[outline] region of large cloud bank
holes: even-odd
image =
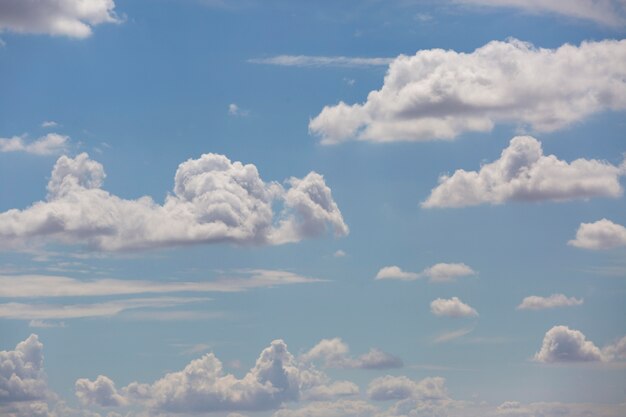
[[[197,243],[230,242],[238,244],[281,244],[321,235],[332,229],[337,237],[348,234],[348,229],[327,185],[320,174],[312,172],[303,178],[291,178],[286,181],[287,189],[275,182],[264,183],[254,165],[231,161],[223,155],[209,154],[181,163],[177,169],[173,194],[169,194],[162,206],[146,196],[133,200],[122,199],[101,188],[105,175],[103,166],[84,153],[72,158],[63,155],[56,162],[49,181],[47,199],[22,210],[15,209],[0,213],[0,240],[6,245],[19,245],[34,239],[53,240],[68,244],[84,244],[93,249],[111,251]],[[274,212],[275,204],[283,207]]]

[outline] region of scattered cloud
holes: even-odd
[[[69,138],[70,137],[54,133],[50,133],[33,141],[27,141],[23,136],[14,136],[10,138],[0,138],[0,153],[17,152],[23,152],[36,155],[51,155],[60,154],[66,151],[69,145]]]
[[[46,128],[50,128],[57,127],[58,125],[58,123],[54,121],[44,121],[43,123],[42,121],[41,127]]]
[[[0,297],[20,298],[25,297],[73,297],[146,294],[155,293],[210,292],[235,292],[258,288],[264,288],[288,285],[320,282],[321,280],[302,276],[288,271],[255,269],[250,269],[221,274],[215,281],[165,281],[145,280],[101,279],[81,280],[64,276],[46,275],[0,275]]]
[[[115,4],[113,0],[92,0],[88,2],[81,0],[39,0],[35,2],[19,0],[3,0],[0,4],[0,30],[8,30],[16,33],[35,34],[46,34],[56,36],[64,36],[80,39],[90,37],[94,26],[105,23],[120,23],[121,21],[115,13]]]
[[[445,282],[452,282],[461,277],[474,275],[477,273],[470,267],[463,263],[438,263],[418,273],[404,271],[397,266],[388,266],[380,269],[375,278],[377,280],[390,279],[410,281],[419,279],[425,277],[429,278],[430,282],[438,283]]]
[[[600,349],[590,341],[588,341],[583,333],[577,330],[573,330],[566,326],[553,326],[545,335],[540,351],[535,354],[534,360],[538,362],[548,363],[552,363],[567,362],[565,363],[603,361],[604,358]]]
[[[103,407],[122,406],[127,404],[127,400],[121,395],[118,392],[113,381],[107,377],[102,375],[100,375],[93,381],[83,378],[77,380],[75,384],[75,394],[83,405],[97,405]]]
[[[333,257],[337,258],[341,258],[347,256],[347,253],[345,251],[341,250],[336,250],[338,251],[334,252]]]
[[[434,343],[445,343],[465,336],[472,332],[475,329],[472,327],[468,328],[463,328],[455,330],[442,333],[435,337],[433,340]]]
[[[375,57],[371,58],[367,57],[326,56],[289,55],[279,55],[274,57],[262,58],[254,58],[247,61],[251,63],[258,64],[297,67],[359,67],[386,66],[393,62],[395,58],[387,58]]]
[[[583,299],[578,299],[574,297],[568,297],[563,294],[553,294],[548,297],[536,296],[529,296],[524,298],[521,304],[517,306],[517,309],[524,310],[538,310],[562,307],[566,307],[582,305],[584,301]]]
[[[356,358],[350,357],[348,345],[339,338],[323,339],[306,353],[302,355],[301,360],[305,362],[310,362],[318,360],[323,362],[324,366],[328,368],[359,369],[384,369],[399,368],[403,366],[403,361],[399,358],[375,348],[364,354]]]
[[[321,385],[313,387],[306,392],[304,399],[310,401],[330,401],[337,398],[348,397],[354,396],[359,394],[359,387],[355,384],[349,381],[336,381],[326,385]]]
[[[231,161],[223,155],[205,154],[198,159],[191,159],[179,165],[175,178],[174,194],[167,195],[164,205],[158,205],[148,195],[135,200],[126,200],[111,194],[101,188],[105,175],[103,166],[83,153],[73,158],[62,156],[56,161],[48,186],[48,198],[22,210],[15,209],[0,213],[0,239],[3,245],[18,248],[34,242],[54,241],[66,244],[82,244],[91,249],[108,251],[135,250],[186,244],[230,242],[243,245],[282,244],[322,235],[331,230],[338,236],[346,236],[349,230],[322,176],[312,171],[302,179],[291,178],[286,181],[287,189],[275,182],[266,183],[261,179],[255,166]],[[282,202],[282,211],[274,214],[274,206]]]
[[[389,375],[372,380],[367,389],[367,397],[375,401],[402,400],[411,398],[418,400],[443,400],[449,398],[445,384],[445,378],[437,377],[426,378],[419,381],[415,381],[404,376],[390,376]]]
[[[571,0],[565,3],[557,0],[452,0],[456,3],[490,7],[512,8],[535,14],[548,13],[555,14],[582,20],[589,20],[602,25],[618,28],[626,25],[626,8],[622,0]]]
[[[230,103],[228,107],[228,114],[231,116],[247,116],[249,115],[249,111],[244,109],[241,109],[237,104],[233,103]]]
[[[31,320],[29,323],[29,327],[34,328],[62,328],[67,327],[65,323],[61,321],[62,322],[55,322],[40,320]]]
[[[464,303],[457,297],[453,297],[450,299],[446,299],[438,298],[432,301],[430,307],[433,314],[437,316],[456,317],[454,318],[463,317],[477,317],[478,313],[475,309]]]
[[[502,151],[500,158],[493,162],[482,165],[479,171],[458,170],[451,176],[444,175],[439,178],[439,185],[431,191],[430,196],[420,205],[425,208],[460,207],[484,204],[500,204],[510,201],[563,201],[596,197],[619,197],[624,193],[619,180],[625,173],[624,169],[604,161],[581,159],[574,160],[570,163],[560,160],[554,155],[544,155],[541,142],[531,136],[518,136],[511,140],[509,146]]]
[[[626,40],[618,41],[583,42],[580,46],[566,44],[556,49],[543,49],[515,39],[504,41],[492,41],[470,53],[462,53],[450,50],[435,49],[418,51],[414,56],[399,56],[390,64],[382,89],[368,93],[366,103],[351,105],[341,102],[333,106],[327,106],[309,122],[309,132],[320,137],[322,144],[335,144],[349,140],[357,140],[378,142],[452,139],[465,132],[488,132],[498,123],[513,123],[524,126],[528,125],[537,131],[555,131],[582,120],[592,114],[607,110],[622,110],[626,108],[626,61]]]
[[[614,343],[606,346],[602,349],[603,355],[606,360],[613,361],[622,361],[626,360],[626,335]]]
[[[605,218],[593,223],[581,223],[577,231],[575,239],[569,241],[568,244],[579,248],[597,250],[603,250],[626,246],[626,227],[615,223]]]
[[[274,413],[272,417],[368,417],[377,415],[378,408],[362,400],[341,400],[332,402],[328,401],[310,403],[300,408],[294,409],[284,408]]]

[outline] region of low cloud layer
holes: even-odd
[[[562,307],[578,306],[583,304],[583,299],[578,299],[574,297],[568,297],[563,294],[553,294],[547,297],[537,296],[529,296],[524,298],[520,305],[518,305],[517,309],[524,310],[538,310]]]
[[[50,133],[33,141],[29,141],[21,136],[16,136],[9,138],[0,138],[0,153],[21,152],[37,155],[57,155],[67,151],[69,144],[69,138],[70,137],[54,133]]]
[[[453,297],[450,299],[446,299],[438,298],[432,301],[430,307],[433,314],[437,316],[442,316],[458,318],[459,317],[478,317],[478,312],[474,308],[464,303],[457,297]]]
[[[57,36],[65,36],[73,38],[86,38],[91,36],[93,27],[105,23],[119,23],[120,21],[115,12],[115,4],[113,0],[39,0],[35,2],[20,0],[3,0],[0,4],[0,30],[7,30],[18,33],[35,34],[45,34]]]
[[[417,382],[404,376],[391,376],[387,375],[373,380],[369,385],[367,389],[367,397],[376,401],[399,400],[403,400],[411,398],[417,400],[428,400],[432,401],[439,400],[443,400],[449,398],[445,384],[445,379],[440,377],[426,378]]]
[[[332,230],[336,236],[348,235],[348,228],[322,176],[313,171],[301,179],[292,177],[286,181],[287,189],[275,182],[266,183],[261,179],[255,166],[231,161],[223,155],[205,154],[198,159],[191,159],[179,165],[175,178],[174,193],[167,196],[162,206],[146,196],[133,200],[126,200],[111,194],[101,188],[105,176],[104,167],[84,153],[72,158],[63,155],[56,162],[49,181],[47,199],[22,210],[15,209],[0,213],[0,242],[17,247],[29,241],[54,241],[67,244],[82,244],[92,249],[110,251],[133,250],[185,244],[229,242],[239,244],[282,244],[322,235]],[[275,204],[282,204],[281,212],[274,213]]]
[[[477,273],[470,267],[463,263],[439,263],[425,269],[419,273],[403,271],[399,266],[387,266],[380,269],[375,278],[377,280],[398,280],[411,281],[423,278],[429,278],[430,282],[452,282],[461,277],[474,275]]]
[[[569,163],[559,159],[553,155],[544,155],[541,142],[531,136],[519,136],[512,139],[508,147],[502,151],[500,158],[493,162],[482,165],[478,171],[467,171],[460,169],[450,176],[444,175],[439,178],[439,185],[431,191],[430,195],[421,205],[426,208],[455,207],[473,206],[483,204],[500,204],[510,201],[564,201],[576,199],[587,199],[595,197],[605,197],[618,198],[624,193],[620,183],[620,177],[626,174],[626,165],[616,166],[604,161],[596,160],[578,159]]]
[[[569,245],[584,249],[599,250],[606,250],[626,246],[626,228],[605,218],[593,223],[581,223],[576,234],[576,238],[568,242]]]
[[[607,110],[622,110],[626,108],[626,40],[618,41],[583,42],[580,46],[564,45],[556,49],[543,49],[515,39],[504,42],[494,40],[470,53],[462,53],[450,50],[435,49],[418,51],[414,56],[399,56],[390,65],[381,89],[370,92],[365,103],[352,105],[342,102],[325,108],[309,122],[309,132],[320,137],[323,144],[335,144],[349,140],[358,140],[378,142],[452,139],[465,132],[488,132],[497,124],[508,123],[531,127],[537,131],[553,131],[582,120],[595,113]]]
[[[325,367],[332,368],[355,369],[384,369],[399,368],[403,366],[403,361],[399,358],[375,348],[371,349],[369,352],[354,358],[350,355],[348,345],[339,338],[324,339],[303,355],[301,359],[306,362],[317,361],[321,361]]]

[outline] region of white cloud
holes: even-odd
[[[27,339],[17,344],[15,350],[9,351],[0,351],[0,405],[7,403],[38,400],[44,400],[47,396],[47,389],[46,378],[43,368],[43,345],[39,340],[37,335],[31,334]]]
[[[122,406],[127,404],[127,400],[121,395],[118,392],[113,381],[107,377],[102,375],[100,375],[93,381],[84,378],[76,380],[75,387],[75,393],[79,400],[85,405],[98,405],[104,407],[113,407]]]
[[[541,49],[515,39],[504,42],[493,41],[470,53],[462,53],[437,49],[419,51],[413,56],[399,56],[390,65],[381,90],[370,92],[365,103],[351,105],[341,102],[334,106],[326,106],[309,124],[310,132],[321,137],[323,144],[334,144],[353,139],[378,142],[407,140],[412,141],[454,138],[464,132],[484,132],[492,130],[496,123],[513,123],[530,126],[537,131],[551,131],[563,128],[592,114],[606,110],[624,110],[626,106],[626,40],[618,41],[583,42],[580,46],[564,45],[556,49]]]
[[[87,304],[30,304],[10,302],[0,304],[0,318],[18,320],[56,320],[115,316],[128,310],[141,309],[158,309],[175,307],[187,304],[200,302],[209,300],[205,298],[181,297],[156,297],[154,298],[138,298]],[[142,318],[159,320],[158,312],[152,311]]]
[[[57,127],[58,125],[58,123],[54,121],[44,121],[43,123],[42,121],[41,127],[46,128],[50,128]]]
[[[0,138],[0,153],[17,152],[23,152],[38,155],[51,155],[63,153],[67,150],[69,143],[69,137],[53,133],[49,133],[31,142],[27,142],[24,137],[16,136],[9,138]]]
[[[174,193],[167,196],[162,206],[146,196],[133,200],[122,199],[100,188],[105,176],[103,166],[84,153],[72,158],[61,156],[56,163],[49,182],[47,200],[38,202],[23,210],[14,209],[0,214],[0,239],[4,245],[22,246],[48,240],[69,244],[83,244],[93,249],[113,251],[139,249],[186,244],[228,242],[239,244],[281,244],[319,236],[333,229],[335,236],[347,235],[349,230],[322,176],[312,171],[302,179],[290,178],[286,191],[279,183],[264,183],[254,165],[231,161],[223,155],[205,154],[198,159],[191,159],[179,165],[175,178]],[[282,203],[284,209],[274,214],[273,205]]]
[[[610,344],[602,349],[603,355],[607,360],[620,361],[626,360],[626,335],[619,340],[612,344]]]
[[[472,332],[474,330],[473,326],[468,328],[463,328],[445,332],[440,334],[433,339],[433,343],[443,343],[463,337]]]
[[[63,328],[67,325],[63,322],[53,322],[41,320],[31,320],[28,325],[32,328]]]
[[[529,136],[518,136],[511,140],[509,146],[502,151],[500,158],[493,162],[482,165],[479,171],[458,170],[451,176],[444,175],[439,178],[439,185],[431,191],[430,195],[420,206],[427,208],[450,207],[459,207],[483,204],[501,204],[508,201],[563,201],[575,199],[586,199],[594,197],[620,197],[623,193],[619,178],[626,173],[622,167],[612,165],[605,161],[578,159],[570,163],[560,160],[554,155],[544,155],[541,144],[537,139]]]
[[[402,367],[403,363],[401,359],[375,348],[370,349],[370,351],[356,358],[350,357],[348,345],[339,338],[323,339],[306,353],[302,355],[301,360],[307,362],[318,360],[322,361],[325,367],[334,368],[357,369],[385,369]]]
[[[463,302],[457,297],[453,297],[450,299],[446,299],[438,298],[432,301],[430,307],[433,314],[438,316],[457,317],[475,317],[479,315],[476,310]]]
[[[281,409],[274,413],[272,417],[365,417],[374,416],[379,409],[363,400],[340,400],[333,402],[314,402],[297,409]]]
[[[61,297],[123,295],[158,293],[191,292],[236,292],[250,289],[319,282],[318,279],[305,277],[288,271],[253,269],[251,270],[240,270],[229,273],[224,273],[215,280],[211,281],[157,281],[137,280],[105,279],[80,280],[63,276],[43,275],[0,275],[0,297],[10,297],[14,298],[29,297]]]
[[[228,107],[228,114],[232,116],[246,116],[250,113],[249,112],[248,110],[241,109],[237,104],[233,103],[230,103]]]
[[[329,401],[338,398],[358,395],[359,391],[359,387],[355,384],[349,381],[336,381],[327,385],[321,385],[310,388],[304,395],[303,399],[310,401]]]
[[[338,251],[334,252],[333,257],[337,258],[341,258],[347,256],[347,253],[345,251],[341,250],[336,250]]]
[[[375,279],[379,280],[384,279],[410,280],[416,280],[421,276],[417,273],[403,271],[400,267],[396,266],[387,266],[380,269],[376,275]]]
[[[568,242],[569,245],[585,249],[600,250],[609,249],[626,246],[626,227],[615,223],[605,218],[593,223],[581,223],[576,234],[576,238]]]
[[[115,13],[115,4],[113,0],[40,0],[36,2],[19,0],[3,0],[0,4],[0,30],[7,30],[18,33],[45,34],[60,36],[66,36],[74,38],[86,38],[91,35],[93,26],[104,23],[120,23],[119,19]]]
[[[534,296],[529,296],[524,298],[521,304],[517,306],[517,309],[536,310],[546,309],[560,307],[578,306],[583,304],[583,299],[578,299],[574,297],[568,297],[563,294],[553,294],[548,297]]]
[[[295,55],[281,55],[267,58],[258,58],[247,60],[251,63],[282,66],[305,67],[357,67],[380,66],[386,66],[393,62],[394,58],[384,58],[376,57],[372,58],[360,57],[332,56],[317,56]]]
[[[445,385],[445,378],[437,377],[426,378],[419,381],[415,381],[404,376],[388,376],[376,378],[368,385],[367,394],[370,399],[378,401],[412,399],[424,401],[434,401],[448,399],[448,394]]]
[[[477,5],[481,6],[513,8],[532,13],[551,13],[584,20],[590,20],[600,24],[615,27],[625,26],[626,22],[626,11],[624,2],[620,0],[570,0],[566,2],[558,0],[452,0],[458,3]]]
[[[410,281],[419,279],[424,277],[428,277],[430,282],[434,282],[438,283],[445,282],[453,282],[457,278],[465,276],[475,275],[477,273],[470,267],[463,263],[438,263],[425,269],[418,273],[404,271],[400,268],[396,266],[389,266],[381,268],[374,279],[380,280],[383,279],[392,279]]]
[[[555,326],[546,332],[540,351],[535,354],[534,359],[535,361],[547,363],[572,362],[584,362],[601,361],[605,360],[599,348],[590,341],[588,341],[583,333],[577,330],[573,330],[565,326]]]

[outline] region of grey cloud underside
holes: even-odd
[[[149,196],[133,200],[122,199],[100,188],[105,177],[103,166],[84,153],[72,158],[63,155],[56,163],[49,182],[47,199],[22,210],[15,209],[0,213],[0,240],[3,245],[17,248],[41,241],[54,241],[66,244],[81,244],[95,250],[113,251],[145,249],[165,246],[225,242],[246,245],[282,244],[322,235],[332,230],[335,236],[346,236],[349,231],[327,185],[320,174],[312,172],[303,178],[291,178],[286,181],[287,188],[275,182],[266,183],[261,179],[255,166],[231,161],[223,155],[205,154],[198,159],[191,159],[179,165],[175,178],[174,193],[167,196],[163,205],[157,204]],[[274,212],[274,205],[283,206],[278,212]]]
[[[377,142],[452,139],[465,132],[489,132],[497,123],[510,123],[529,126],[538,131],[552,131],[560,129],[600,111],[626,109],[626,40],[618,41],[584,42],[580,46],[564,45],[557,49],[544,49],[513,39],[505,42],[493,41],[470,53],[462,53],[437,49],[419,51],[413,56],[399,56],[390,65],[382,87],[369,93],[364,103],[351,105],[341,102],[333,106],[326,106],[309,124],[309,132],[320,137],[323,144],[335,144],[349,140],[360,140]]]
[[[18,33],[35,34],[45,34],[57,36],[65,36],[75,38],[85,38],[91,36],[93,26],[105,23],[119,23],[120,21],[115,12],[115,4],[113,0],[92,0],[88,1],[78,0],[1,0],[0,5],[0,30],[7,30]]]
[[[598,197],[617,198],[623,195],[623,189],[619,179],[626,174],[626,166],[623,162],[618,166],[599,160],[578,159],[569,163],[559,159],[553,155],[544,155],[541,142],[531,136],[519,136],[512,139],[508,147],[502,151],[499,159],[481,166],[478,171],[467,171],[460,169],[451,175],[444,175],[439,178],[439,185],[433,189],[427,199],[420,205],[425,208],[461,207],[485,204],[502,204],[509,201],[563,201]]]
[[[588,340],[583,333],[578,330],[572,329],[566,326],[561,325],[553,327],[549,330],[545,334],[541,348],[534,356],[534,360],[538,362],[549,363],[603,362],[622,361],[626,358],[626,335],[616,342],[607,345],[602,349],[596,346],[592,341]]]
[[[37,335],[32,335],[25,340],[19,343],[14,350],[8,351],[0,351],[0,406],[4,404],[14,402],[44,400],[47,396],[47,390],[46,377],[43,370],[43,345],[38,339]]]

